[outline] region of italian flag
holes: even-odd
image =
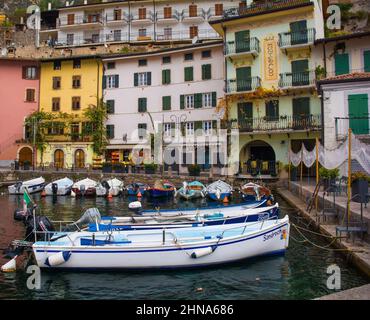
[[[28,205],[32,203],[33,203],[33,202],[26,188],[24,189],[23,200],[23,204],[24,206],[23,207],[25,213],[27,210]]]

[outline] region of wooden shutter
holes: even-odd
[[[172,7],[164,7],[164,17],[165,19],[169,19],[172,18]]]
[[[193,67],[185,67],[185,81],[193,81]]]
[[[163,96],[162,99],[162,109],[165,110],[171,110],[171,96]]]
[[[196,17],[197,15],[197,5],[189,5],[189,17]]]
[[[235,32],[235,47],[236,53],[245,52],[251,51],[250,50],[250,31],[248,30],[242,30],[244,31]]]
[[[138,86],[138,73],[134,73],[134,86]]]
[[[184,95],[180,95],[180,109],[185,109],[185,96]]]
[[[212,92],[212,107],[216,107],[217,105],[217,92]]]
[[[119,88],[119,75],[115,75],[115,88]]]
[[[222,3],[220,4],[215,4],[215,15],[218,16],[222,16],[223,14],[223,5]]]
[[[204,64],[206,65],[202,65],[202,80],[207,80],[211,79],[211,64]]]
[[[74,14],[68,14],[67,17],[67,23],[68,25],[72,25],[74,24],[75,16]]]
[[[364,51],[364,72],[370,72],[370,50],[366,50],[368,51]]]
[[[139,98],[138,101],[138,111],[141,112],[146,112],[147,108],[147,99],[145,98]]]
[[[190,36],[191,39],[197,36],[198,36],[198,26],[190,26],[189,30]]]
[[[196,93],[198,94],[194,94],[194,108],[202,108],[202,93]]]
[[[167,70],[162,70],[162,84],[170,84],[171,80],[171,74],[169,69],[165,69]]]
[[[298,21],[290,23],[291,37],[291,44],[294,45],[298,44],[307,43],[308,42],[307,25],[307,21],[305,20],[300,20],[302,21]]]
[[[28,67],[24,66],[22,68],[22,79],[26,79],[27,75],[27,68]]]
[[[151,83],[151,72],[147,72],[147,85],[149,85],[150,87]]]
[[[335,74],[337,75],[348,74],[349,72],[349,57],[348,53],[343,53],[345,54],[336,54],[335,57]]]
[[[146,8],[139,8],[139,19],[146,19]]]

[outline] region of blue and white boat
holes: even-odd
[[[183,185],[180,189],[176,191],[175,195],[186,200],[189,200],[203,197],[203,198],[207,195],[207,190],[205,186],[201,182],[197,181],[188,182],[184,181]]]
[[[217,201],[224,201],[225,197],[229,198],[232,194],[233,190],[232,186],[221,180],[219,180],[214,182],[207,186],[207,193],[210,199]]]
[[[283,254],[288,247],[290,226],[288,215],[282,219],[258,221],[253,223],[229,224],[213,226],[204,226],[200,227],[156,230],[86,232],[84,231],[75,232],[60,236],[55,235],[49,240],[35,242],[32,247],[36,262],[40,268],[61,269],[136,269],[180,268],[199,267],[228,263],[252,257],[274,254]]]
[[[173,197],[174,194],[176,189],[174,185],[171,183],[167,181],[162,182],[161,180],[157,180],[152,187],[149,187],[146,191],[150,198],[168,198]]]
[[[273,198],[270,190],[266,187],[251,182],[244,184],[240,189],[243,200],[247,202],[251,202],[260,201],[266,199],[274,200],[273,199]]]
[[[129,184],[126,187],[127,192],[128,196],[138,196],[136,195],[140,192],[141,195],[144,195],[146,191],[149,187],[148,185],[140,182],[137,182]]]
[[[30,194],[32,193],[41,192],[44,188],[45,184],[45,180],[42,176],[38,178],[32,179],[31,180],[21,181],[17,182],[13,185],[8,186],[8,190],[9,194],[23,194],[26,189]]]
[[[61,179],[53,181],[45,186],[45,191],[46,195],[67,195],[71,193],[72,187],[74,182],[70,179],[66,177]]]

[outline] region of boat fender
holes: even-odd
[[[1,267],[1,271],[5,273],[7,272],[11,273],[9,272],[15,272],[16,270],[16,260],[17,256],[15,256],[15,257],[2,266]]]
[[[130,210],[136,213],[140,213],[142,209],[142,205],[140,201],[133,201],[135,202],[130,202],[128,206],[129,210]]]
[[[190,254],[191,258],[196,259],[201,257],[206,256],[213,253],[215,251],[216,247],[217,246],[210,246],[212,247],[208,247],[195,250]]]
[[[51,255],[46,259],[45,264],[50,267],[60,265],[68,261],[71,255],[71,252],[69,251],[62,251],[55,254]]]

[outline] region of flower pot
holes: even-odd
[[[366,197],[368,193],[368,189],[369,185],[368,186],[368,181],[364,179],[357,179],[353,181],[351,185],[351,195],[354,202],[363,203],[367,202],[366,201]]]

